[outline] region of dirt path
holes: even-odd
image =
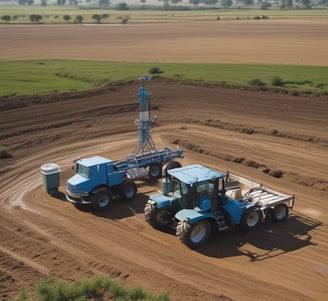
[[[78,157],[98,154],[117,159],[132,152],[137,142],[137,132],[133,122],[138,116],[138,100],[134,96],[139,83],[122,86],[108,92],[71,98],[36,98],[17,101],[3,99],[0,103],[0,144],[8,148],[13,158],[0,161],[1,203],[0,220],[0,296],[2,300],[15,295],[22,285],[30,289],[39,278],[49,276],[70,280],[105,274],[127,284],[141,285],[155,293],[168,290],[172,300],[323,300],[327,297],[328,260],[327,256],[328,234],[328,210],[325,204],[328,196],[327,170],[328,166],[328,107],[326,99],[295,97],[290,96],[152,81],[149,87],[154,94],[153,113],[159,116],[160,126],[153,129],[153,137],[158,146],[178,144],[185,150],[184,165],[199,162],[223,171],[228,169],[286,193],[296,193],[296,206],[289,219],[281,224],[265,223],[256,231],[245,233],[234,230],[219,234],[198,251],[191,250],[180,243],[173,233],[166,233],[154,230],[143,219],[143,209],[148,195],[158,189],[158,183],[153,181],[138,182],[138,198],[131,203],[117,202],[106,212],[94,212],[89,208],[79,209],[64,200],[65,182],[73,173],[71,169],[72,161]],[[62,167],[60,197],[52,198],[42,190],[40,168],[44,162],[55,162]],[[283,171],[283,177],[278,179],[262,172],[264,168]]]

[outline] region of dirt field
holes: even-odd
[[[20,287],[27,287],[30,294],[37,279],[48,276],[71,280],[103,274],[129,285],[140,285],[155,293],[167,290],[172,300],[305,300],[326,300],[328,275],[328,210],[326,204],[328,197],[328,106],[326,98],[300,97],[256,91],[224,89],[214,85],[201,85],[154,80],[148,84],[154,96],[152,113],[159,116],[160,125],[151,131],[158,147],[179,145],[186,152],[181,164],[202,163],[221,171],[229,170],[279,191],[296,194],[296,204],[288,220],[278,224],[271,222],[263,223],[257,230],[247,233],[235,230],[220,233],[201,249],[194,251],[181,244],[173,232],[165,233],[152,228],[144,221],[143,210],[148,196],[159,188],[157,181],[138,182],[138,195],[135,201],[127,203],[117,200],[107,212],[96,212],[87,207],[79,209],[66,201],[64,196],[66,179],[73,175],[72,167],[74,158],[100,154],[115,160],[129,154],[136,148],[138,136],[134,123],[140,113],[137,96],[138,82],[108,87],[102,91],[68,96],[38,97],[0,100],[0,145],[6,147],[14,157],[0,160],[0,300],[17,295]],[[305,21],[299,25],[302,30],[296,30],[297,21],[291,22],[290,26],[271,20],[260,28],[253,20],[238,29],[235,23],[223,23],[236,35],[230,45],[236,43],[236,55],[232,56],[224,47],[213,48],[202,45],[211,45],[204,31],[204,43],[193,44],[193,26],[181,27],[182,34],[176,38],[171,37],[173,28],[164,30],[158,36],[164,42],[152,43],[154,36],[147,24],[134,27],[92,27],[12,26],[1,26],[0,39],[0,58],[47,58],[51,57],[122,60],[143,60],[196,61],[244,61],[314,64],[328,65],[327,38],[323,39],[322,30],[327,32],[328,21],[317,22]],[[47,162],[58,163],[62,168],[60,194],[57,198],[48,196],[42,189],[40,166]],[[244,47],[236,39],[248,25],[260,34],[257,46]],[[277,179],[262,171],[266,169],[283,171],[283,176]],[[213,23],[218,26],[211,38],[223,33],[220,23]],[[283,43],[269,47],[288,31]],[[289,43],[292,31],[300,44]],[[107,41],[99,38],[105,32],[109,35]],[[135,35],[125,33],[127,28]]]
[[[231,63],[259,63],[321,65],[328,66],[328,19],[279,20],[242,20],[156,24],[96,25],[56,26],[43,25],[24,26],[2,25],[0,32],[0,41],[7,41],[0,44],[0,59],[44,59],[53,58],[82,59],[143,62],[208,62]]]
[[[250,177],[282,192],[296,194],[296,205],[288,220],[279,224],[266,222],[256,231],[245,233],[236,230],[220,233],[198,251],[194,251],[181,244],[174,234],[154,230],[144,221],[143,210],[148,195],[156,191],[159,185],[155,181],[138,182],[138,198],[129,204],[117,200],[107,212],[95,212],[89,208],[78,209],[64,200],[65,182],[73,173],[71,167],[75,158],[98,154],[115,159],[132,152],[136,146],[138,134],[133,122],[138,116],[137,83],[111,88],[96,95],[82,95],[71,98],[33,98],[21,100],[1,100],[0,105],[1,145],[7,146],[14,158],[0,161],[1,201],[0,288],[2,300],[14,295],[21,286],[31,287],[41,277],[50,276],[71,280],[102,273],[131,285],[141,285],[155,293],[168,289],[171,300],[325,300],[327,296],[328,260],[327,255],[328,233],[328,213],[326,202],[328,195],[327,169],[328,125],[328,108],[326,99],[306,98],[274,94],[224,89],[213,86],[199,86],[155,80],[148,85],[154,96],[153,106],[158,108],[152,112],[160,117],[160,126],[153,129],[153,136],[157,146],[172,145],[176,141],[185,151],[185,158],[181,160],[184,165],[199,162],[223,171],[228,169],[243,176]],[[58,198],[51,197],[42,190],[40,167],[45,162],[55,162],[62,167],[60,194]],[[283,178],[277,179],[262,172],[264,168],[283,170]],[[233,158],[245,157],[244,164],[233,163]],[[253,168],[249,162],[257,162],[261,167]],[[245,129],[254,129],[254,134],[245,134]],[[273,129],[278,131],[277,136],[270,135]],[[206,125],[211,120],[212,126]]]

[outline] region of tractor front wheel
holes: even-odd
[[[209,221],[210,220],[205,219],[193,224],[190,224],[186,221],[179,221],[176,230],[176,234],[179,239],[184,243],[189,246],[189,247],[194,248],[198,247],[205,243],[209,238],[211,234],[211,225]]]
[[[128,181],[123,182],[121,186],[120,187],[120,192],[122,199],[126,201],[130,201],[134,199],[135,198],[137,193],[137,189],[136,184],[132,181],[126,180]]]
[[[98,210],[98,211],[107,209],[109,206],[113,198],[113,196],[111,192],[108,189],[104,188],[100,190],[93,194],[92,199],[92,205],[94,209]]]
[[[157,207],[157,205],[150,202],[147,202],[145,207],[144,210],[144,215],[145,219],[149,224],[155,228],[159,229],[163,229],[167,227],[171,222],[171,214],[169,210],[162,208],[162,209]]]
[[[262,220],[263,219],[262,214],[260,210],[249,210],[251,211],[247,211],[242,215],[241,222],[240,226],[242,230],[247,231],[249,231],[256,228]]]

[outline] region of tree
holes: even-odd
[[[6,23],[7,23],[8,25],[11,20],[11,16],[7,15],[3,15],[5,16],[2,16],[2,20]]]
[[[64,15],[63,18],[67,23],[71,18],[69,15]]]
[[[99,0],[98,5],[100,6],[104,6],[102,7],[106,6],[109,6],[111,4],[110,1],[111,0]]]
[[[308,9],[311,8],[311,0],[302,0],[302,3],[305,7],[306,8]]]
[[[202,0],[202,2],[206,5],[214,5],[219,1],[217,0]]]
[[[263,10],[267,10],[270,6],[271,8],[271,3],[270,3],[266,1],[264,1],[263,3],[262,1],[261,8]]]
[[[41,0],[41,6],[45,7],[46,5],[47,7],[47,0]]]
[[[292,9],[293,5],[293,0],[287,0],[287,7],[288,9]]]
[[[228,8],[231,7],[231,6],[233,2],[232,0],[221,0],[221,3],[224,8]]]
[[[32,23],[36,22],[38,23],[42,20],[42,16],[37,14],[33,14],[31,15],[30,16],[30,20]]]
[[[246,5],[247,6],[251,5],[255,2],[252,0],[242,0],[242,3]]]
[[[21,5],[27,5],[25,4],[29,5],[32,5],[34,2],[34,0],[18,0],[18,4]]]
[[[102,17],[102,16],[98,14],[94,14],[92,17],[92,19],[95,19],[97,23],[101,23]]]
[[[57,0],[57,5],[63,5],[64,6],[66,2],[66,0]]]
[[[83,16],[81,15],[79,15],[75,17],[75,22],[81,24],[83,21]]]
[[[128,3],[122,2],[124,3],[119,3],[117,7],[118,10],[129,10],[130,9],[127,4]]]
[[[189,3],[195,5],[199,5],[200,1],[201,0],[189,0]]]

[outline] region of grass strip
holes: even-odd
[[[112,82],[134,80],[145,74],[149,74],[151,70],[157,70],[160,77],[179,80],[190,80],[213,83],[221,83],[229,85],[250,86],[260,84],[267,87],[277,87],[302,93],[328,95],[328,66],[282,65],[234,64],[184,63],[143,63],[71,60],[29,60],[27,61],[0,61],[0,97],[5,97],[27,95],[41,95],[54,93],[84,91]]]

